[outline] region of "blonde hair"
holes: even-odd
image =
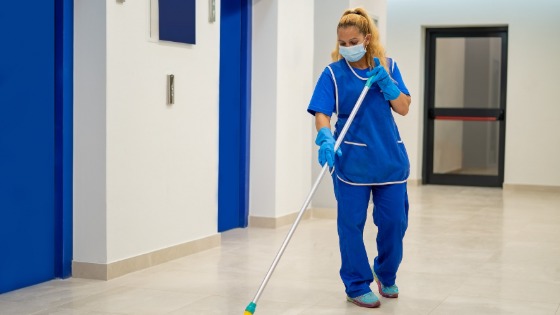
[[[375,66],[373,58],[378,57],[381,64],[388,71],[386,58],[385,54],[385,50],[380,41],[378,29],[375,25],[365,9],[361,8],[356,8],[354,9],[349,9],[344,12],[338,24],[337,29],[355,26],[359,31],[359,32],[365,36],[371,33],[371,38],[366,48],[366,53],[365,55],[368,67],[371,69]],[[339,45],[337,40],[336,46],[331,55],[333,61],[337,61],[343,58],[339,53]]]

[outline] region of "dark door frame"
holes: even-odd
[[[427,184],[462,185],[471,186],[502,187],[504,179],[505,137],[505,124],[507,80],[508,26],[498,26],[496,27],[465,27],[427,28],[425,46],[424,109],[423,170],[422,183]],[[434,108],[435,94],[435,62],[436,58],[435,47],[437,38],[452,38],[455,37],[498,37],[502,38],[501,56],[500,104],[498,109],[452,108]],[[434,121],[436,117],[461,117],[465,119],[499,121],[499,141],[498,176],[482,175],[440,174],[433,174]]]

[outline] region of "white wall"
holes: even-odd
[[[252,86],[250,164],[250,198],[249,207],[250,216],[269,217],[274,217],[276,198],[276,160],[277,156],[276,147],[277,121],[276,117],[277,99],[277,87],[278,47],[277,38],[278,16],[278,1],[260,1],[253,1],[252,60]]]
[[[197,44],[193,45],[164,42],[154,43],[149,40],[149,1],[128,1],[121,5],[110,1],[107,10],[107,69],[107,192],[108,214],[108,260],[114,261],[216,234],[217,229],[218,111],[219,67],[219,19],[213,24],[208,23],[208,1],[197,1],[196,10],[197,22]],[[166,106],[166,74],[175,74],[175,105]]]
[[[277,113],[277,144],[276,148],[278,156],[276,162],[277,172],[276,183],[277,187],[276,216],[297,212],[301,206],[310,189],[310,180],[309,175],[311,171],[309,145],[312,141],[309,126],[309,117],[300,114],[306,108],[312,93],[313,85],[313,33],[314,29],[313,16],[314,5],[312,1],[284,0],[278,2],[278,40]],[[296,5],[298,10],[293,10]]]
[[[560,18],[560,1],[554,0],[518,1],[513,6],[511,1],[503,0],[490,1],[476,0],[467,2],[456,0],[443,2],[435,0],[420,1],[408,0],[388,1],[388,20],[387,47],[390,55],[397,60],[413,99],[411,110],[404,120],[399,118],[397,122],[411,158],[411,179],[421,179],[423,122],[422,120],[424,77],[424,27],[455,26],[509,25],[507,108],[505,167],[505,184],[549,185],[560,186],[560,169],[557,162],[560,156],[560,143],[558,136],[560,129],[557,119],[560,115],[560,104],[554,94],[560,82],[558,75],[560,71]]]
[[[361,7],[365,8],[373,19],[377,19],[378,25],[378,30],[380,34],[380,37],[382,44],[386,44],[387,19],[387,0],[349,0],[348,7],[351,8]],[[342,14],[342,10],[339,14],[339,16]]]
[[[95,205],[87,205],[85,197],[75,201],[75,261],[109,263],[217,234],[218,122],[219,49],[219,19],[213,24],[208,23],[208,1],[197,1],[197,45],[191,45],[151,41],[149,33],[149,1],[98,1],[76,0],[76,30],[87,29],[76,33],[77,43],[88,43],[90,32],[97,35],[91,46],[99,60],[85,60],[91,54],[81,48],[76,57],[85,61],[76,64],[76,71],[84,81],[76,90],[75,115],[83,120],[92,113],[100,118],[94,121],[76,120],[75,149],[76,194],[97,198]],[[175,105],[166,106],[166,74],[175,74]],[[89,226],[91,217],[106,221]],[[93,183],[86,182],[90,174],[95,174]],[[89,190],[104,191],[96,195],[89,195]],[[97,2],[96,11],[85,11],[94,6],[93,2]],[[88,86],[89,80],[94,80],[95,86]],[[92,247],[98,250],[89,254]],[[89,163],[89,159],[95,159],[95,163]],[[92,68],[95,76],[90,78]]]
[[[334,49],[337,41],[336,28],[339,20],[343,12],[350,7],[348,1],[332,0],[315,0],[314,17],[314,57],[313,84],[315,85],[318,79],[326,66],[332,62],[331,53]],[[336,200],[334,196],[332,180],[331,176],[326,176],[318,187],[314,198],[311,203],[312,207],[317,208],[336,208]],[[311,179],[313,184],[322,169],[318,163],[318,156],[317,152],[318,148],[314,143],[317,134],[314,117],[306,113],[304,108],[302,114],[307,115],[309,120],[309,127],[312,131],[312,140],[310,144],[310,149],[312,153],[311,162],[312,168]],[[336,120],[336,116],[332,116],[331,124],[333,127]],[[309,104],[310,98],[306,104]]]
[[[310,188],[311,154],[309,148],[312,140],[308,117],[304,114],[312,92],[313,80],[313,3],[294,0],[254,0],[253,5],[253,46],[251,154],[250,215],[261,217],[278,217],[298,212]]]

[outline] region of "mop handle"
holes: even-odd
[[[311,190],[302,206],[296,219],[288,233],[273,262],[261,284],[252,302],[255,306],[277,265],[286,248],[302,217],[317,189],[322,179],[328,168],[328,164],[325,163]],[[339,148],[345,135],[346,134],[368,91],[375,80],[374,77],[370,77],[367,81],[349,117],[335,143],[334,152]]]

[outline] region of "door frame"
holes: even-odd
[[[506,114],[508,38],[508,26],[491,26],[487,27],[455,27],[425,28],[424,95],[424,124],[422,184],[430,184],[457,185],[491,187],[502,187],[504,179]],[[498,37],[502,38],[501,47],[501,71],[499,108],[482,110],[466,108],[456,109],[434,108],[435,94],[435,44],[437,38],[452,38],[454,37]],[[498,176],[484,175],[442,174],[433,174],[434,124],[434,116],[459,116],[474,119],[485,119],[499,121],[499,125]]]
[[[55,163],[54,167],[55,177],[55,206],[55,277],[66,278],[72,276],[73,242],[73,44],[74,28],[73,24],[74,12],[74,0],[55,0],[55,116]]]
[[[236,228],[248,227],[249,191],[250,125],[251,101],[252,17],[252,0],[222,0],[220,7],[220,59],[219,92],[219,154],[218,187],[218,233]]]

